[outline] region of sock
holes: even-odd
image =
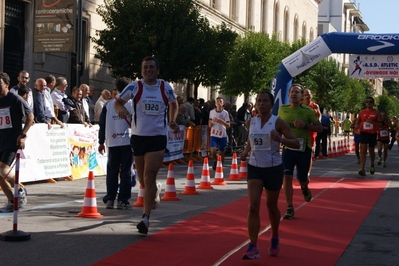
[[[144,213],[143,212],[142,218],[148,217],[146,218],[149,219],[150,218],[148,214]]]

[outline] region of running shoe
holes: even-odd
[[[310,190],[307,186],[306,188],[301,188],[303,196],[304,196],[304,200],[307,202],[308,202],[312,199],[312,195]]]
[[[362,168],[360,168],[358,172],[359,175],[364,177],[365,176],[366,176],[365,170]]]
[[[275,237],[277,238],[271,238],[271,245],[269,249],[269,255],[272,256],[277,256],[280,250],[279,245],[279,237]]]
[[[12,201],[9,201],[3,206],[2,211],[3,212],[13,212],[13,208],[14,206]]]
[[[380,165],[381,165],[382,160],[381,159],[380,157],[377,161],[377,164]]]
[[[114,209],[114,200],[108,200],[106,204],[106,209]]]
[[[293,207],[294,206],[288,206],[285,214],[283,217],[283,219],[293,219],[294,217],[295,211]]]
[[[386,162],[384,162],[386,161],[382,162],[382,167],[385,168],[386,166]]]
[[[246,252],[243,256],[242,259],[245,260],[256,259],[260,258],[259,252],[257,247],[252,244],[250,244]]]
[[[370,168],[370,173],[372,176],[375,172],[375,170],[374,165],[371,165]]]
[[[148,232],[149,224],[149,220],[147,216],[144,216],[140,222],[138,223],[136,227],[137,227],[139,233],[143,234],[147,234]]]
[[[131,210],[132,209],[132,205],[127,201],[118,201],[117,205],[117,209],[127,210]]]
[[[25,188],[24,187],[20,187],[18,190],[18,208],[20,208],[24,207],[27,203],[27,192]]]
[[[157,184],[157,188],[156,195],[153,206],[152,210],[153,209],[157,209],[159,207],[160,201],[160,194],[162,190],[162,184],[158,182]]]

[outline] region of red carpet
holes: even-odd
[[[246,219],[248,204],[247,197],[179,223],[155,234],[147,236],[141,241],[95,264],[100,265],[264,265],[272,263],[276,265],[334,265],[337,261],[380,196],[388,181],[358,180],[353,180],[333,178],[312,178],[310,187],[314,198],[310,203],[304,203],[299,187],[295,185],[294,200],[294,205],[296,209],[295,220],[283,220],[280,225],[280,253],[278,257],[270,257],[267,252],[269,245],[269,230],[260,236],[258,242],[261,258],[257,260],[244,261],[241,258],[247,247],[247,239]],[[261,217],[262,221],[261,230],[268,226],[267,213],[265,203],[261,209]],[[283,216],[285,205],[284,195],[280,194],[279,206]]]

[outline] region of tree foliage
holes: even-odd
[[[278,65],[282,58],[290,54],[289,45],[279,41],[276,35],[271,36],[261,33],[248,32],[243,36],[238,37],[227,64],[226,75],[226,79],[219,90],[226,95],[238,96],[243,94],[247,100],[249,95],[263,90],[269,90],[271,81],[278,71]]]
[[[196,97],[198,88],[200,84],[207,86],[216,86],[221,84],[225,78],[226,68],[227,62],[230,54],[233,49],[237,35],[238,34],[234,32],[223,23],[221,25],[203,30],[205,31],[202,40],[202,47],[197,52],[196,57],[198,61],[194,70],[187,79],[194,85],[194,97]]]
[[[106,25],[105,29],[96,31],[96,35],[93,39],[96,51],[96,57],[109,66],[114,76],[127,76],[133,78],[139,77],[141,61],[145,56],[153,55],[159,60],[161,68],[161,77],[167,80],[179,81],[193,74],[197,61],[196,52],[202,50],[202,40],[204,32],[209,26],[207,20],[200,16],[199,10],[193,0],[104,0],[104,4],[98,7],[97,11]]]

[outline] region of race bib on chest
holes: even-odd
[[[12,124],[10,112],[10,107],[5,107],[7,108],[1,108],[0,111],[0,129],[5,129],[12,128]]]
[[[154,100],[143,100],[142,106],[143,112],[147,115],[158,115],[161,109],[161,104],[163,104],[163,102]]]
[[[366,122],[364,122],[363,125],[363,129],[366,130],[372,130],[373,128],[373,124]]]
[[[223,131],[215,128],[212,128],[211,132],[211,136],[222,137],[223,133]]]
[[[250,135],[250,139],[251,149],[255,151],[267,150],[271,150],[271,142],[270,135],[269,133],[265,133],[263,134],[252,134]]]
[[[380,138],[381,137],[385,137],[389,136],[388,130],[383,130],[379,131]]]

